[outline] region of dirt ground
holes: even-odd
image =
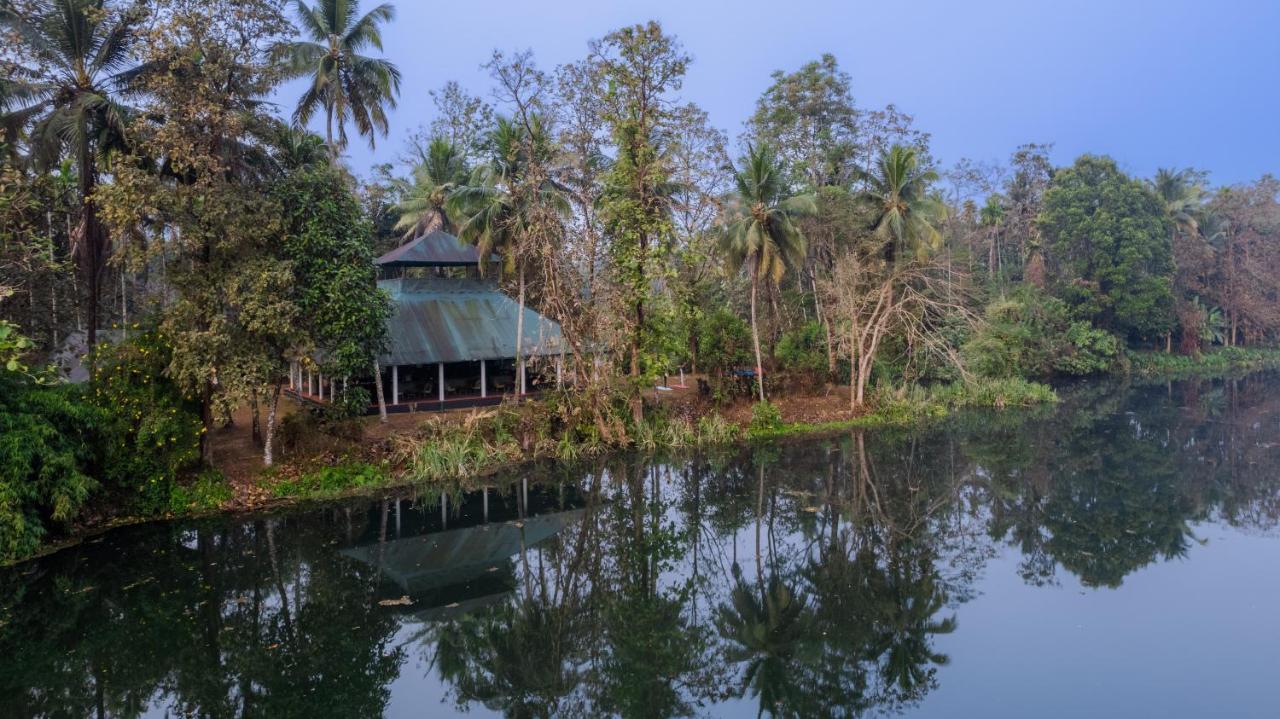
[[[215,463],[235,487],[238,500],[252,504],[252,495],[259,491],[255,480],[262,468],[262,450],[252,439],[250,410],[246,407],[235,411],[232,425],[215,429],[212,437]],[[827,384],[813,392],[777,391],[769,399],[778,407],[785,422],[819,423],[847,419],[855,416],[848,406],[848,388]],[[753,401],[744,397],[728,407],[714,407],[698,395],[696,376],[685,376],[685,387],[678,386],[678,378],[672,376],[670,391],[653,390],[649,396],[664,404],[674,405],[680,414],[695,417],[717,410],[730,421],[744,427],[750,423]],[[468,414],[487,411],[492,408],[469,408],[438,412],[390,414],[386,423],[379,422],[376,415],[363,418],[365,444],[373,445],[398,432],[410,431],[427,418],[440,415],[461,422]],[[279,409],[280,419],[301,409],[300,403],[282,395]]]

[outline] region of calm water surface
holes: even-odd
[[[544,470],[478,491],[365,500],[254,517],[149,525],[118,531],[56,555],[0,572],[0,717],[179,716],[217,717],[686,716],[1280,717],[1280,377],[1259,375],[1237,380],[1134,387],[1079,385],[1057,408],[963,416],[925,432],[856,432],[824,440],[668,458],[621,458],[588,468]]]

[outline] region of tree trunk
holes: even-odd
[[[96,212],[96,206],[92,197],[96,186],[96,165],[87,139],[82,141],[78,154],[79,173],[80,209],[78,253],[79,268],[86,290],[87,347],[91,351],[97,343],[98,309],[101,287],[102,262],[105,251],[105,237]],[[88,129],[82,127],[82,131],[87,135]]]
[[[756,377],[760,401],[765,402],[765,395],[763,381],[762,358],[759,337],[757,318],[758,261],[759,257],[752,259],[751,276],[751,287],[750,304],[752,335],[753,344],[756,361]]]
[[[519,268],[518,291],[518,311],[516,329],[515,357],[516,361],[516,392],[518,396],[523,394],[525,387],[525,372],[523,358],[523,333],[525,296],[526,290],[525,273],[523,265]]]
[[[212,445],[212,432],[214,428],[213,393],[212,381],[206,380],[201,395],[201,412],[202,430],[200,441],[201,457],[206,464],[212,465],[214,457]]]
[[[266,421],[266,427],[263,445],[263,460],[264,466],[272,466],[274,459],[274,436],[276,428],[276,420],[281,389],[281,384],[274,384]]]
[[[388,419],[384,390],[379,361],[375,358],[373,364],[374,379],[380,422],[386,423]]]
[[[250,391],[251,419],[251,434],[253,442],[258,446],[263,446],[264,442],[261,426],[259,400],[257,388],[256,387]]]

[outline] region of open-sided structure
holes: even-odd
[[[387,324],[389,350],[378,358],[389,412],[426,411],[498,403],[503,396],[536,391],[539,386],[563,381],[563,346],[560,326],[526,306],[523,310],[521,353],[525,367],[516,367],[516,337],[521,311],[517,302],[499,290],[491,272],[479,275],[477,249],[437,229],[412,240],[375,260],[380,272],[379,286],[390,294],[395,309]],[[333,378],[322,378],[317,389],[316,378],[302,374],[293,383],[301,396],[318,399],[334,396]],[[540,371],[530,371],[529,362],[541,358]],[[360,383],[374,392],[373,381]]]

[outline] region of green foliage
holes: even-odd
[[[79,388],[66,385],[45,387],[16,378],[10,373],[0,372],[0,562],[21,558],[34,552],[51,528],[66,528],[77,516],[98,483],[93,477],[95,468],[101,465],[102,449],[108,437],[102,428],[106,418],[99,409],[83,401]]]
[[[775,350],[775,355],[783,369],[814,374],[825,374],[827,366],[826,336],[822,324],[816,321],[812,321],[782,335]]]
[[[519,448],[513,443],[494,444],[485,440],[475,427],[467,428],[456,428],[452,431],[434,431],[423,437],[410,437],[400,438],[396,453],[397,462],[404,467],[403,477],[413,482],[429,482],[475,476],[485,469],[494,466],[505,457],[511,457]]]
[[[776,431],[783,426],[782,416],[778,408],[769,401],[761,401],[754,404],[752,408],[752,416],[748,431],[754,433]]]
[[[374,358],[386,347],[385,324],[392,311],[390,299],[377,287],[371,247],[371,228],[363,218],[359,202],[338,170],[326,166],[293,174],[275,190],[286,213],[285,254],[291,262],[296,279],[298,311],[315,345],[324,352],[326,366],[334,376],[369,374]]]
[[[34,346],[31,340],[21,334],[17,326],[5,320],[0,320],[0,372],[13,373],[27,373],[27,368],[22,361],[24,354]],[[0,300],[5,296],[0,293]]]
[[[1133,339],[1153,338],[1171,330],[1174,322],[1172,289],[1173,253],[1164,204],[1145,184],[1124,174],[1110,158],[1084,155],[1071,166],[1056,173],[1044,197],[1044,209],[1038,220],[1055,264],[1060,268],[1053,291],[1067,302],[1076,317]]]
[[[1280,369],[1280,350],[1273,348],[1222,347],[1195,356],[1156,352],[1129,352],[1128,359],[1132,373],[1141,376],[1166,378],[1219,376],[1228,373],[1250,370]]]
[[[1068,375],[1087,375],[1101,373],[1115,367],[1121,355],[1121,344],[1114,334],[1095,328],[1087,322],[1077,321],[1071,323],[1063,337],[1053,363],[1053,367],[1057,372]]]
[[[355,418],[363,416],[369,407],[372,400],[372,395],[368,390],[362,387],[349,387],[338,395],[336,399],[330,404],[337,419]]]
[[[335,496],[352,490],[378,486],[386,483],[389,479],[389,475],[383,468],[363,462],[349,462],[326,466],[306,472],[295,478],[286,479],[275,483],[271,488],[272,494],[277,497],[303,498],[309,499]]]
[[[986,321],[963,348],[968,366],[982,378],[1037,378],[1055,375],[1085,375],[1099,373],[1114,368],[1120,356],[1120,343],[1114,335],[1095,328],[1085,321],[1072,321],[1066,304],[1057,298],[1046,296],[1031,287],[1023,286],[1008,296],[993,301],[986,309]]]
[[[231,500],[233,496],[233,490],[223,474],[215,469],[208,469],[197,476],[188,484],[177,484],[172,487],[169,498],[168,511],[172,514],[178,515],[216,510]]]
[[[166,336],[155,330],[137,331],[128,340],[114,345],[99,345],[94,355],[92,389],[86,398],[103,416],[102,430],[111,438],[102,449],[105,457],[101,478],[109,491],[122,491],[144,513],[164,510],[169,504],[171,493],[179,476],[197,466],[200,459],[201,420],[198,404],[184,398],[165,372],[172,358],[172,348]]]

